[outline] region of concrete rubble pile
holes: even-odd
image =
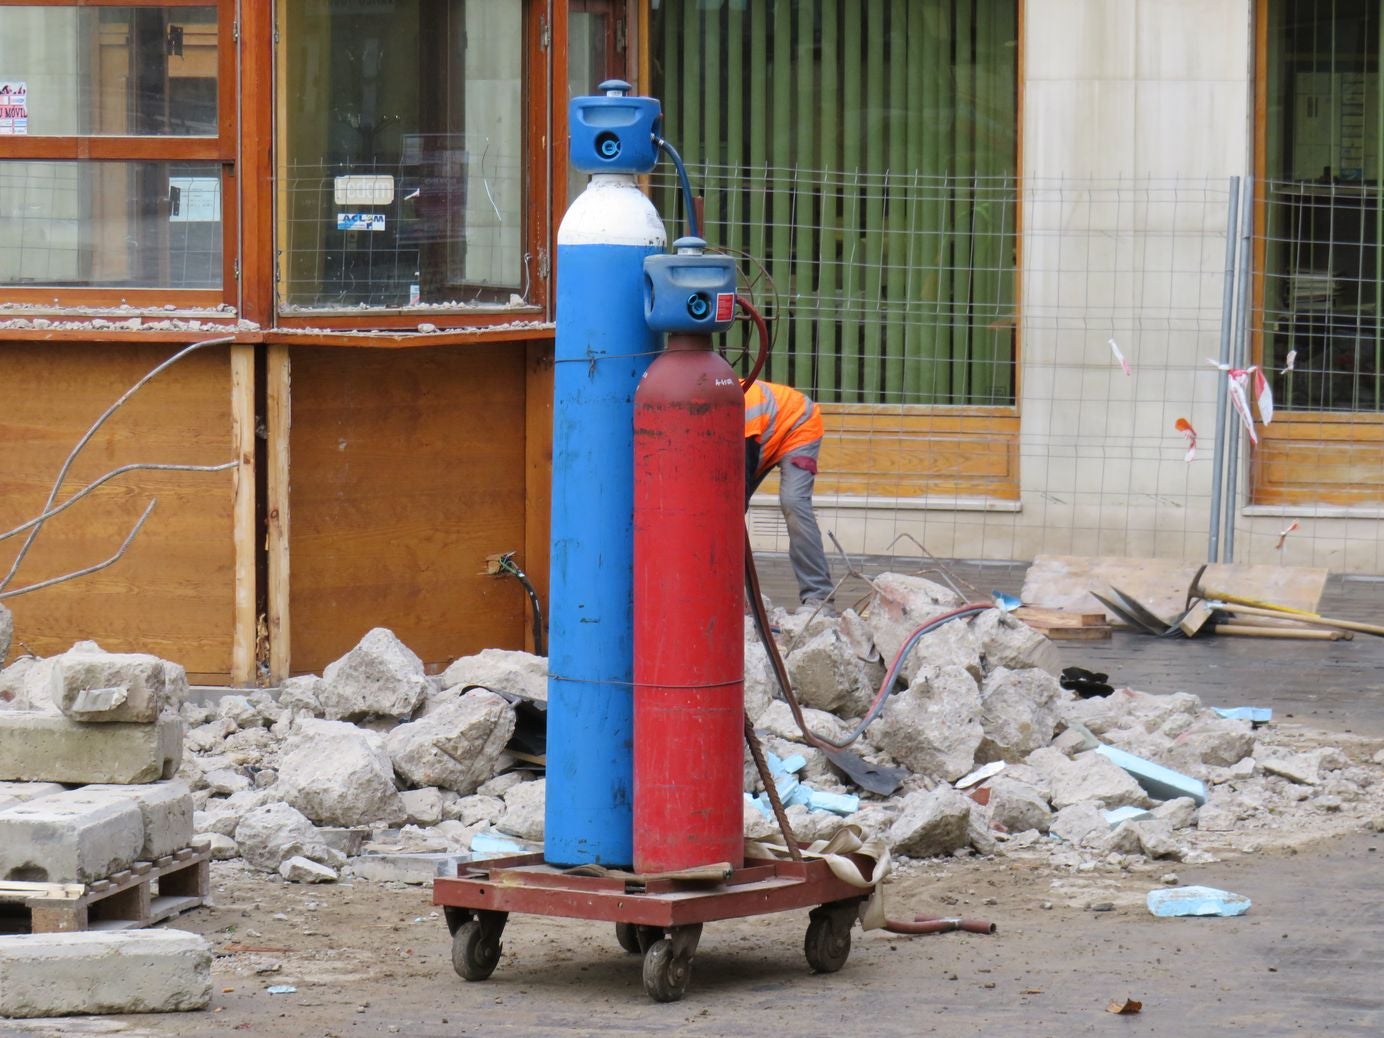
[[[993,610],[943,624],[920,639],[902,664],[896,693],[850,749],[871,765],[904,769],[907,776],[891,796],[877,796],[855,787],[803,735],[780,694],[767,654],[746,617],[746,704],[767,752],[795,834],[804,841],[828,836],[847,821],[886,841],[899,859],[981,855],[1043,855],[1059,866],[1076,868],[1154,860],[1207,861],[1222,853],[1365,826],[1381,816],[1383,757],[1364,743],[1325,746],[1309,732],[1223,717],[1189,694],[1154,695],[1122,688],[1103,698],[1083,699],[1059,686],[1059,657],[1051,641],[1013,617]],[[210,843],[214,856],[297,882],[328,882],[341,878],[425,882],[457,857],[540,849],[543,835],[543,770],[510,749],[518,703],[546,698],[546,660],[526,653],[492,649],[458,660],[437,677],[387,629],[377,628],[321,674],[290,678],[282,687],[182,704],[187,753],[177,774],[193,791],[195,838]],[[868,603],[839,616],[773,609],[770,620],[810,728],[832,740],[844,737],[866,713],[890,663],[918,626],[962,603],[951,590],[916,576],[882,574]],[[761,839],[777,833],[759,777],[746,757],[745,835]],[[0,674],[0,690],[29,685],[15,669],[39,670],[51,661],[21,661]],[[100,709],[100,696],[86,696],[81,708]]]
[[[174,778],[182,759],[183,722],[177,711],[188,693],[184,668],[151,655],[106,653],[92,642],[81,642],[64,654],[44,660],[25,657],[0,672],[0,894],[20,899],[42,885],[46,897],[68,897],[139,863],[167,861],[193,844],[193,793],[185,781]],[[202,936],[168,930],[41,932],[0,936],[0,1018],[78,1013],[181,1011],[206,1007],[210,998],[210,950]]]

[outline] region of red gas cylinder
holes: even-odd
[[[674,335],[644,375],[635,394],[633,495],[634,869],[643,873],[680,870],[724,861],[740,867],[743,856],[743,721],[744,397],[735,373],[704,336]]]

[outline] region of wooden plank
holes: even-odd
[[[291,354],[286,346],[272,345],[267,348],[266,436],[267,440],[266,458],[267,615],[270,680],[280,682],[291,675],[290,553],[289,548],[290,508],[291,364]]]
[[[1035,558],[1026,575],[1021,596],[1024,602],[1047,608],[1086,612],[1102,608],[1089,592],[1106,593],[1112,582],[1156,614],[1176,617],[1186,609],[1186,593],[1201,564],[1172,559],[1041,555]],[[1327,570],[1314,568],[1226,564],[1208,566],[1201,582],[1230,593],[1267,600],[1291,607],[1314,611],[1324,589]]]
[[[1112,627],[1104,624],[1099,626],[1085,627],[1064,627],[1038,628],[1048,639],[1056,641],[1088,641],[1108,639],[1112,636]]]
[[[518,581],[484,575],[486,554],[516,550],[525,544],[530,474],[525,436],[516,434],[526,421],[527,351],[510,345],[405,352],[299,347],[293,350],[290,511],[292,662],[294,671],[315,673],[350,649],[371,627],[387,626],[433,669],[486,647],[521,648],[524,644],[528,601]]]
[[[106,570],[9,600],[15,623],[14,653],[27,649],[45,657],[64,651],[80,638],[90,638],[113,652],[150,652],[183,664],[191,676],[224,682],[230,674],[234,580],[231,473],[135,471],[111,481],[44,525],[10,590],[83,568],[112,555],[152,497],[158,499],[153,513],[122,559]],[[37,343],[0,341],[0,526],[7,528],[39,512],[64,459],[91,424],[121,393],[177,350],[169,344]],[[141,389],[105,424],[73,464],[58,501],[118,466],[136,463],[222,464],[234,459],[228,348],[210,347],[186,357]],[[7,570],[21,539],[0,542],[0,566]]]
[[[1030,606],[1023,606],[1013,611],[1013,615],[1030,626],[1046,628],[1075,628],[1101,626],[1107,623],[1103,612],[1072,612],[1056,609],[1048,609]]]
[[[273,321],[275,302],[275,273],[274,168],[271,154],[275,129],[273,114],[275,27],[272,4],[250,2],[239,9],[240,76],[242,84],[239,114],[239,200],[242,268],[238,299],[240,316],[268,327]],[[234,99],[236,86],[227,82],[222,88]],[[286,80],[279,83],[280,93],[286,88]]]
[[[233,489],[234,599],[231,681],[240,684],[254,683],[256,675],[256,555],[258,543],[256,517],[256,504],[254,347],[234,345],[230,347],[232,438],[239,465],[234,471]]]

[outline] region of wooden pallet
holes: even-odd
[[[210,847],[188,847],[152,862],[136,862],[129,868],[87,885],[73,884],[0,882],[0,932],[41,933],[136,929],[151,926],[204,903],[209,893]]]
[[[1016,617],[1053,640],[1097,640],[1111,637],[1111,627],[1103,613],[1085,613],[1025,606],[1013,611]]]

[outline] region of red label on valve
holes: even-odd
[[[715,321],[719,323],[729,321],[733,319],[736,296],[732,293],[718,293],[716,297],[716,304]]]

